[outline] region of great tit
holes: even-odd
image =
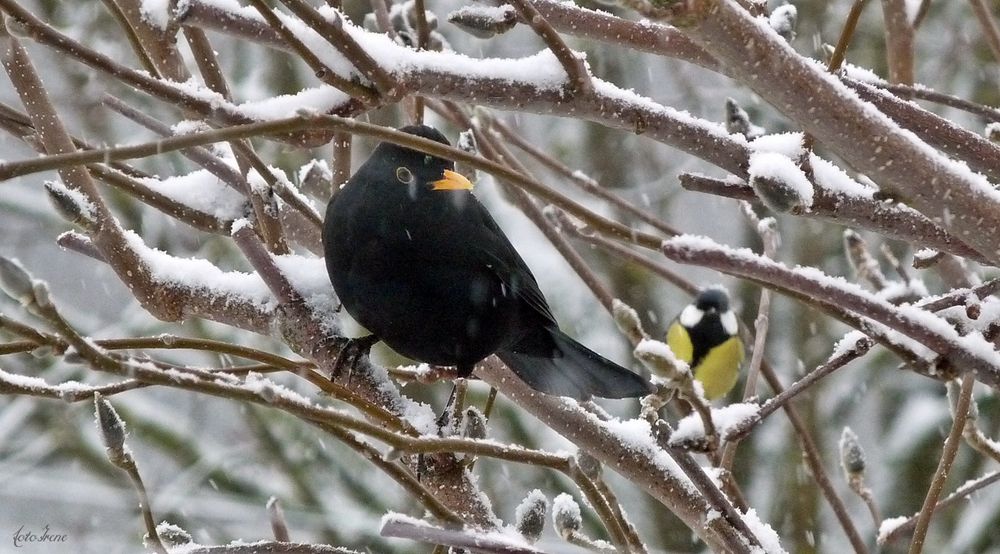
[[[711,287],[700,292],[693,303],[684,308],[668,328],[666,339],[675,356],[688,363],[695,377],[703,386],[705,397],[710,401],[725,396],[737,382],[741,363],[744,357],[743,343],[737,334],[738,328],[737,317],[730,307],[730,300],[726,291],[720,287]]]

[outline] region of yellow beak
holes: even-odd
[[[433,190],[472,190],[473,184],[465,177],[462,174],[446,169],[443,174],[443,179],[431,183],[433,186]]]

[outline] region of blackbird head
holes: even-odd
[[[384,174],[386,179],[407,187],[411,196],[418,196],[430,191],[472,190],[472,184],[462,175],[454,171],[454,165],[452,161],[388,142],[382,142],[374,151],[371,160],[375,165],[373,169]],[[424,125],[413,125],[400,128],[401,131],[447,145],[451,145],[444,135],[432,127]]]

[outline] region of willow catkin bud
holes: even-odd
[[[51,203],[58,213],[66,220],[87,230],[93,230],[98,226],[93,213],[93,207],[81,193],[71,190],[61,183],[52,181],[47,181],[44,186]]]
[[[786,3],[775,8],[770,14],[768,19],[770,27],[787,41],[790,42],[794,39],[796,34],[795,30],[797,25],[797,10],[794,5]]]
[[[517,507],[515,511],[515,529],[530,543],[535,543],[540,537],[544,528],[545,519],[548,508],[548,501],[544,494],[538,489],[534,489],[527,495]]]
[[[582,517],[579,505],[576,502],[573,497],[566,493],[562,493],[554,499],[552,508],[553,510],[553,521],[555,529],[564,540],[579,532],[582,524]]]
[[[33,281],[30,275],[17,259],[12,259],[0,256],[0,289],[14,300],[25,306],[34,301],[34,292]]]
[[[156,526],[157,534],[162,542],[166,545],[171,546],[181,546],[193,543],[193,538],[189,532],[177,525],[166,522],[162,522]]]
[[[839,444],[840,456],[841,465],[848,479],[855,478],[864,474],[866,467],[866,461],[864,452],[857,436],[849,427],[844,427]]]
[[[448,20],[462,30],[477,38],[488,39],[508,31],[515,27],[517,23],[517,14],[513,7],[508,5],[497,7],[465,6],[448,14]]]
[[[484,414],[478,408],[469,406],[465,411],[463,420],[461,433],[463,437],[474,439],[482,439],[486,438],[487,432],[487,420]]]
[[[114,465],[122,467],[129,461],[130,455],[125,445],[126,432],[124,423],[111,404],[97,392],[94,396],[95,408],[95,418],[109,459]]]

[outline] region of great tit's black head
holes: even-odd
[[[468,180],[454,171],[454,163],[450,160],[384,141],[378,145],[370,160],[377,164],[378,171],[388,173],[387,177],[409,186],[415,191],[426,188],[437,191],[444,190],[469,190],[473,187]],[[439,130],[426,125],[410,125],[400,129],[400,131],[431,140],[450,146],[450,142]]]
[[[693,303],[684,308],[678,318],[680,324],[689,330],[698,327],[708,326],[709,329],[715,328],[724,333],[723,339],[729,336],[735,335],[738,331],[738,321],[735,313],[730,310],[730,302],[728,294],[724,289],[717,287],[711,287],[700,292]]]
[[[696,307],[703,312],[714,311],[721,314],[729,310],[730,301],[727,292],[720,288],[710,288],[700,292],[697,297],[695,303]]]

